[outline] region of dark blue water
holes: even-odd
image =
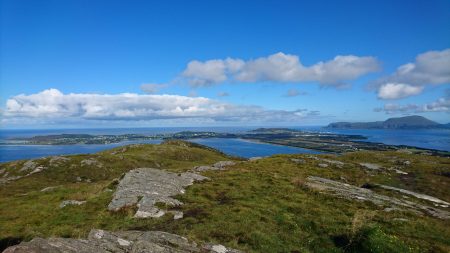
[[[368,138],[366,141],[383,143],[391,145],[405,145],[424,148],[440,150],[450,151],[450,129],[421,129],[413,130],[379,129],[325,129],[317,127],[306,128],[313,131],[329,132],[331,133],[361,135]],[[296,128],[299,129],[306,129],[304,128]]]
[[[118,143],[110,144],[91,144],[87,145],[83,144],[69,145],[0,145],[0,162],[12,161],[15,160],[37,158],[48,156],[59,155],[78,154],[82,154],[95,153],[100,151],[109,149],[120,146],[136,143],[150,143],[157,144],[161,142],[161,140],[147,140],[143,141],[126,141]]]
[[[190,141],[214,148],[215,148],[227,154],[235,156],[239,156],[247,158],[254,157],[268,156],[276,154],[296,154],[300,153],[309,154],[319,154],[323,152],[300,148],[262,143],[255,142],[239,139],[231,139],[211,138],[206,139],[191,139]]]
[[[370,142],[380,142],[393,145],[405,145],[442,150],[450,151],[450,129],[399,130],[370,130],[336,129],[324,129],[320,127],[302,127],[297,129],[311,131],[328,132],[344,134],[356,134],[366,136]],[[41,157],[55,155],[93,153],[119,146],[135,143],[160,143],[159,139],[150,141],[130,141],[112,144],[96,145],[0,145],[0,162]],[[5,140],[9,138],[28,137],[38,135],[61,134],[65,133],[74,134],[142,134],[147,135],[178,132],[187,130],[196,131],[235,132],[244,132],[257,127],[215,127],[211,128],[203,127],[196,128],[147,128],[125,129],[64,129],[42,130],[0,130],[0,140]],[[305,149],[268,144],[251,142],[237,139],[197,139],[195,142],[215,148],[231,155],[236,155],[244,157],[265,156],[283,153],[319,153],[314,151]]]

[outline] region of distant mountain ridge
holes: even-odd
[[[390,118],[384,121],[366,122],[340,122],[330,123],[326,128],[354,129],[407,129],[440,128],[450,128],[450,124],[440,124],[422,116],[414,115],[413,116],[409,116],[394,118]]]

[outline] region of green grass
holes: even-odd
[[[321,162],[309,158],[305,155],[279,155],[250,162],[240,162],[228,170],[203,172],[212,180],[197,183],[189,187],[184,195],[178,195],[178,199],[185,203],[180,209],[184,212],[184,219],[174,221],[170,214],[158,219],[132,219],[133,208],[110,214],[106,208],[112,196],[110,189],[115,187],[114,181],[127,171],[137,167],[154,167],[176,172],[186,171],[197,165],[206,165],[222,160],[239,159],[227,157],[219,152],[186,142],[177,141],[158,145],[144,145],[129,147],[122,153],[110,154],[120,148],[91,155],[68,156],[72,161],[0,187],[0,238],[22,238],[26,240],[39,236],[84,237],[92,227],[113,230],[161,230],[182,235],[198,242],[215,242],[250,252],[450,252],[450,222],[426,216],[419,216],[410,212],[384,212],[382,208],[369,203],[346,200],[308,189],[304,184],[307,176],[314,175],[358,185],[366,183],[382,183],[431,195],[449,202],[450,179],[442,173],[450,171],[450,158],[408,154],[397,152],[366,152],[350,153],[339,157],[321,156],[330,159],[343,161],[347,164],[342,168],[331,165],[327,168],[321,168],[316,165]],[[358,162],[372,162],[388,167],[397,166],[410,174],[406,176],[389,171],[376,172],[362,169]],[[61,201],[66,199],[87,200],[85,205],[58,208]],[[92,157],[102,162],[103,167],[80,166],[81,160]],[[3,163],[0,167],[15,171],[22,165],[18,163],[15,168]],[[303,158],[307,163],[295,164],[290,158]],[[46,186],[60,186],[52,191],[40,192]],[[77,178],[90,179],[91,183],[77,182]],[[411,166],[400,165],[405,160],[411,161]],[[41,163],[48,166],[48,160],[43,159]],[[395,218],[408,219],[401,222]]]

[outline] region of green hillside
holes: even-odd
[[[395,191],[388,190],[378,185],[386,185],[432,196],[446,202],[450,202],[450,158],[415,154],[408,151],[364,152],[347,153],[341,156],[323,155],[278,155],[266,158],[250,160],[231,157],[212,149],[182,141],[169,141],[159,145],[130,145],[90,155],[75,155],[5,163],[0,165],[0,178],[22,177],[15,180],[0,181],[0,236],[2,249],[11,244],[37,237],[61,237],[84,238],[92,228],[114,231],[125,230],[160,230],[184,236],[196,242],[214,242],[247,252],[450,252],[450,220],[433,216],[430,212],[375,204],[373,202],[341,197],[313,186],[310,176],[314,176],[333,180],[392,198],[404,199],[418,205],[424,205],[445,212],[450,209],[444,205]],[[232,160],[237,163],[222,170],[207,170],[198,173],[211,179],[196,183],[186,189],[186,193],[175,197],[185,204],[179,207],[165,206],[161,203],[161,208],[180,210],[184,213],[184,218],[175,220],[171,214],[156,218],[137,219],[132,217],[136,207],[131,206],[116,212],[109,212],[107,208],[119,181],[125,173],[135,168],[148,167],[179,173],[191,170],[196,166],[213,164],[224,160]],[[63,200],[87,201],[83,204],[59,208]],[[41,170],[34,173],[22,169],[26,166]]]

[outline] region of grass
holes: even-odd
[[[154,167],[176,172],[186,171],[197,165],[208,165],[221,160],[240,159],[228,157],[211,149],[180,141],[157,145],[140,145],[106,151],[93,155],[68,156],[71,161],[0,187],[0,237],[4,240],[18,238],[28,240],[37,236],[85,237],[91,228],[100,228],[110,230],[161,230],[182,235],[198,242],[215,242],[249,252],[450,252],[450,222],[426,216],[419,216],[410,212],[385,212],[383,207],[364,202],[349,201],[308,189],[305,184],[308,175],[320,176],[357,185],[381,183],[428,194],[450,202],[449,190],[450,178],[444,175],[450,171],[450,158],[394,152],[364,152],[350,153],[337,157],[326,155],[321,157],[346,162],[342,169],[331,164],[327,169],[316,166],[320,162],[303,155],[280,155],[249,162],[241,162],[226,171],[207,171],[202,174],[212,179],[189,186],[185,195],[178,195],[178,199],[185,203],[180,209],[184,212],[184,219],[174,221],[171,215],[166,215],[159,219],[134,219],[132,208],[116,213],[108,212],[106,208],[111,198],[115,183],[126,171],[138,167]],[[391,171],[368,171],[359,166],[360,161],[380,164],[387,168],[395,166],[409,174],[405,176]],[[84,205],[59,208],[60,201],[69,199],[86,200]],[[80,166],[81,161],[88,158],[96,158],[103,166]],[[0,169],[18,170],[22,162],[13,167],[8,164],[2,164]],[[305,164],[292,163],[291,158],[305,159]],[[40,192],[46,186],[59,186],[52,191]],[[48,159],[42,159],[42,165],[49,166]],[[412,165],[404,165],[403,161],[410,161]],[[82,182],[77,182],[77,177],[82,178]]]

